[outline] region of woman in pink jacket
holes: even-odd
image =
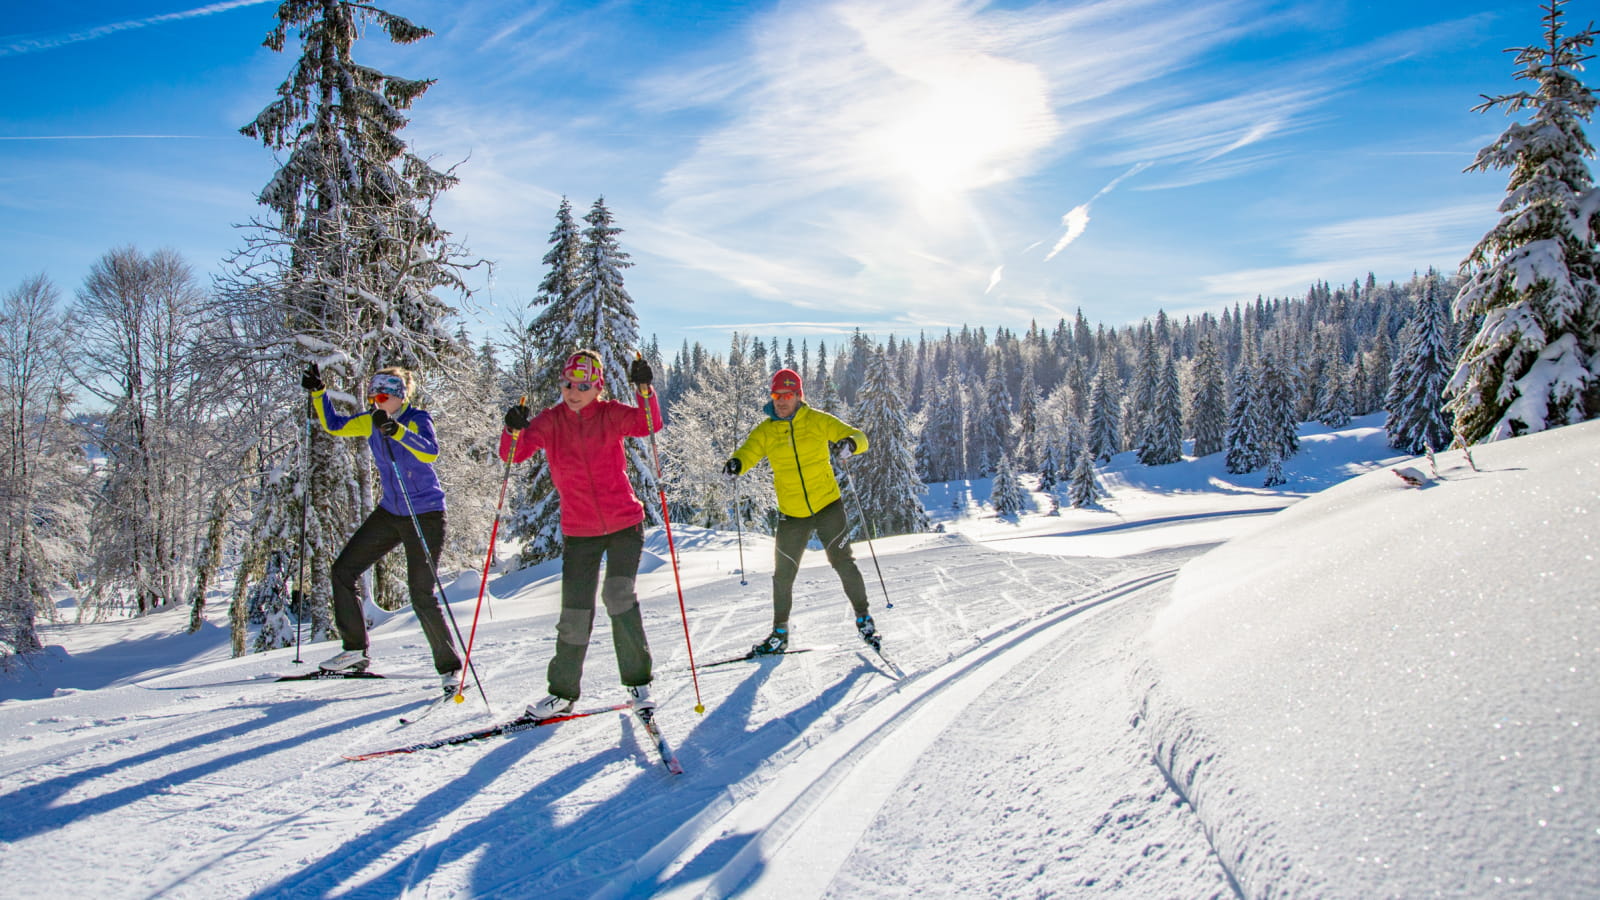
[[[530,418],[530,409],[520,404],[507,409],[499,451],[500,459],[520,463],[542,448],[561,504],[562,552],[562,606],[557,626],[556,652],[548,668],[549,696],[527,707],[528,716],[540,719],[569,713],[580,694],[581,675],[593,624],[597,586],[609,616],[620,676],[636,710],[655,707],[648,693],[652,663],[634,587],[642,550],[644,508],[632,490],[626,472],[623,438],[645,436],[663,427],[659,404],[651,386],[654,374],[643,358],[633,361],[628,377],[636,385],[638,404],[634,406],[599,397],[604,384],[602,362],[596,351],[582,350],[568,358],[560,376],[561,401]],[[605,559],[605,582],[598,582],[602,555]]]

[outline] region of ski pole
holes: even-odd
[[[644,410],[653,464],[655,471],[662,514],[669,547],[669,556],[672,566],[689,659],[693,686],[696,694],[695,712],[704,715],[705,709],[700,692],[687,619],[687,615],[676,556],[658,452],[655,437],[655,431],[647,395],[645,396]],[[642,359],[642,353],[636,350],[636,359]]]
[[[747,585],[745,564],[743,555],[742,536],[742,503],[739,495],[737,477],[733,475],[734,504],[734,515],[738,540],[740,582],[741,586]]]
[[[884,594],[887,608],[891,609],[895,606],[890,598],[872,542],[871,531],[871,525],[866,516],[864,507],[853,485],[853,478],[846,473],[845,480],[846,487],[855,503],[863,526],[863,530],[880,584]],[[845,469],[842,460],[838,466],[842,474]]]
[[[415,531],[422,546],[425,559],[434,582],[440,592],[440,601],[455,632],[457,641],[463,643],[459,626],[449,605],[448,597],[433,561],[433,557],[406,487],[403,475],[393,454],[392,448],[388,446],[389,439],[386,435],[383,440],[396,481],[399,486]],[[492,709],[476,671],[464,663],[463,667],[471,675],[487,708]]]
[[[310,501],[310,490],[309,477],[311,446],[315,413],[311,396],[308,391],[306,398],[306,433],[305,458],[302,474],[302,513],[300,519],[299,558],[299,570],[297,578],[297,589],[291,592],[291,600],[295,609],[296,639],[294,664],[302,664],[301,651],[301,635],[305,604],[305,573],[307,537],[307,511]]]
[[[496,513],[491,532],[472,624],[465,647],[464,667],[470,668],[471,656],[479,615],[485,594],[487,578],[494,556],[494,551],[500,519],[516,449],[522,430],[512,432],[512,441],[506,461],[496,509]],[[454,700],[458,704],[464,702],[464,694],[459,685]],[[526,405],[527,395],[522,395],[518,405]]]

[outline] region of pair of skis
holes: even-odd
[[[810,652],[814,650],[827,651],[837,649],[836,645],[828,645],[764,653],[758,653],[754,649],[741,655],[702,664],[696,667],[701,670],[748,661],[758,661],[773,657]],[[885,654],[880,647],[867,644],[874,653],[869,656],[865,651],[861,652],[862,658],[895,681],[905,677],[905,672]]]
[[[670,773],[677,775],[683,774],[683,770],[675,754],[655,721],[654,708],[635,709],[629,702],[581,710],[538,720],[525,714],[504,722],[471,731],[394,748],[346,755],[347,760],[361,761],[465,744],[500,736],[507,736],[536,728],[617,711],[632,711],[654,743],[657,756]]]

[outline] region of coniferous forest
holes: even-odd
[[[368,4],[282,4],[264,45],[284,56],[284,81],[240,133],[280,161],[234,254],[211,280],[171,251],[109,248],[79,286],[32,277],[0,294],[0,393],[11,450],[0,483],[7,528],[0,566],[0,660],[40,649],[35,623],[58,616],[54,596],[71,591],[82,619],[188,607],[192,624],[227,616],[237,655],[292,644],[297,620],[332,636],[330,563],[379,488],[365,449],[315,427],[299,374],[316,363],[337,403],[358,409],[366,377],[384,365],[414,369],[442,440],[439,470],[452,516],[443,564],[456,571],[482,567],[504,479],[508,479],[500,536],[524,565],[559,557],[558,504],[540,454],[512,471],[495,456],[504,408],[525,396],[535,409],[553,402],[557,366],[577,347],[598,350],[614,394],[638,352],[653,366],[667,424],[655,447],[635,439],[628,463],[649,521],[771,533],[778,512],[766,466],[734,482],[721,465],[762,417],[771,373],[786,366],[802,375],[806,402],[862,428],[873,446],[845,472],[856,538],[925,531],[924,484],[992,478],[991,506],[1001,515],[1020,509],[1024,489],[1048,490],[1064,504],[1089,507],[1103,497],[1094,467],[1124,452],[1150,467],[1221,453],[1228,470],[1280,484],[1302,422],[1338,426],[1383,411],[1391,445],[1412,455],[1496,440],[1600,417],[1600,201],[1588,164],[1595,152],[1585,133],[1596,99],[1581,77],[1595,31],[1566,29],[1560,0],[1546,4],[1539,39],[1514,56],[1522,91],[1485,99],[1480,111],[1512,111],[1514,123],[1478,154],[1471,169],[1507,177],[1505,202],[1456,273],[1422,267],[1403,282],[1334,272],[1296,296],[1257,296],[1211,312],[1173,317],[1159,310],[1134,322],[977,322],[937,333],[816,336],[734,333],[719,345],[660,346],[627,290],[628,230],[602,198],[549,211],[548,242],[527,248],[547,273],[529,305],[500,334],[469,335],[461,313],[478,260],[433,214],[437,200],[471,172],[437,169],[400,135],[433,81],[387,74],[358,61],[363,40],[407,45],[431,37],[428,29]],[[402,559],[375,567],[368,600],[389,609],[407,602]],[[209,604],[218,587],[230,588],[226,610]]]

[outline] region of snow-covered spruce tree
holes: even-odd
[[[1256,384],[1255,398],[1266,456],[1263,460],[1269,462],[1274,451],[1280,459],[1288,459],[1298,451],[1298,424],[1296,412],[1296,394],[1294,387],[1296,376],[1286,354],[1276,349],[1269,349],[1262,353],[1259,371],[1261,376]]]
[[[1224,375],[1215,341],[1208,335],[1200,341],[1193,374],[1193,393],[1190,404],[1190,431],[1194,438],[1193,453],[1197,458],[1222,451],[1225,446],[1228,421],[1228,413]]]
[[[456,311],[435,294],[443,288],[467,295],[458,249],[431,217],[434,201],[457,180],[408,150],[398,133],[407,123],[404,113],[433,82],[395,77],[353,60],[351,52],[365,22],[376,22],[393,43],[410,44],[431,32],[374,6],[345,0],[285,0],[263,45],[281,53],[294,30],[303,47],[275,100],[240,131],[286,156],[258,198],[274,219],[257,225],[235,264],[238,272],[230,289],[241,315],[255,315],[263,344],[247,354],[256,359],[276,353],[275,388],[284,418],[271,424],[288,431],[302,427],[305,403],[297,380],[306,363],[318,363],[336,402],[359,402],[365,375],[385,365],[407,366],[425,377],[450,373],[470,359],[470,348],[459,345],[447,321]],[[264,478],[274,473],[293,481],[286,490],[262,492],[274,502],[257,504],[246,543],[241,581],[264,578],[269,561],[287,553],[299,556],[300,503],[311,502],[306,524],[308,612],[313,639],[332,635],[330,570],[333,557],[373,501],[374,471],[355,442],[316,431],[306,440],[277,440],[260,461]],[[405,601],[403,587],[391,571],[403,563],[381,563],[374,573],[375,601],[391,607]]]
[[[1121,433],[1119,429],[1121,396],[1113,374],[1108,366],[1103,366],[1094,377],[1090,391],[1087,447],[1096,460],[1107,461],[1121,449]]]
[[[1146,321],[1139,328],[1139,346],[1130,383],[1127,389],[1123,432],[1132,443],[1132,447],[1142,460],[1152,438],[1150,430],[1156,406],[1158,385],[1161,374],[1161,363],[1154,330]]]
[[[584,253],[583,236],[572,215],[571,203],[563,197],[556,214],[556,223],[548,239],[549,248],[542,260],[547,271],[530,306],[540,310],[516,346],[521,377],[514,382],[512,396],[528,396],[530,409],[536,412],[558,400],[559,367],[575,350],[586,347],[576,319],[579,293],[583,282]],[[560,508],[544,453],[536,453],[512,476],[513,484],[505,521],[507,536],[524,540],[519,560],[524,566],[558,558],[563,546],[559,523]]]
[[[1322,375],[1323,383],[1318,395],[1319,404],[1313,416],[1316,420],[1331,428],[1342,428],[1351,421],[1353,410],[1350,369],[1336,359],[1325,362]]]
[[[1512,125],[1479,154],[1467,171],[1511,170],[1501,221],[1473,248],[1461,268],[1468,277],[1454,301],[1457,318],[1483,316],[1482,324],[1465,351],[1446,389],[1458,433],[1469,443],[1497,440],[1600,417],[1600,210],[1600,198],[1587,163],[1595,151],[1584,130],[1597,105],[1593,92],[1579,77],[1596,34],[1592,26],[1572,35],[1561,34],[1564,0],[1544,3],[1544,43],[1516,49],[1517,78],[1530,83],[1532,89],[1485,99],[1474,111],[1503,107],[1508,114],[1532,109],[1532,122]]]
[[[1002,453],[993,478],[990,499],[990,503],[997,516],[1010,516],[1019,514],[1025,506],[1024,492],[1009,453]]]
[[[1012,429],[1011,400],[996,356],[990,359],[987,375],[980,390],[975,393],[968,409],[969,439],[967,449],[969,472],[975,478],[992,473],[1001,456],[1006,454]]]
[[[1031,363],[1026,365],[1015,402],[1013,445],[1016,449],[1015,461],[1019,468],[1028,471],[1034,470],[1038,464],[1038,426],[1037,409],[1039,401],[1039,392],[1034,376],[1034,368]]]
[[[69,335],[58,307],[58,292],[42,274],[27,279],[0,299],[0,420],[10,449],[0,466],[0,513],[7,525],[0,548],[0,669],[7,668],[11,657],[42,649],[36,628],[37,616],[55,617],[51,588],[70,580],[87,543],[82,450],[65,418],[71,395],[67,392]]]
[[[928,518],[919,498],[926,490],[916,471],[912,424],[899,388],[893,364],[884,350],[874,350],[871,355],[855,409],[854,425],[869,437],[869,451],[845,463],[848,487],[866,524],[866,537],[927,531]]]
[[[1078,508],[1096,507],[1098,498],[1104,496],[1095,476],[1095,457],[1092,451],[1086,446],[1079,454],[1071,476],[1068,491],[1071,506]]]
[[[962,478],[966,472],[963,452],[964,446],[964,428],[961,385],[954,375],[948,375],[935,389],[934,396],[926,405],[917,451],[919,470],[923,483],[943,482]]]
[[[1429,449],[1444,450],[1452,440],[1451,416],[1444,408],[1443,391],[1454,365],[1453,326],[1439,290],[1438,273],[1431,271],[1421,283],[1416,318],[1404,328],[1390,380],[1390,389],[1385,406],[1388,413],[1386,428],[1391,446],[1413,454],[1421,454]]]
[[[1256,378],[1253,364],[1243,360],[1234,375],[1233,402],[1229,415],[1226,443],[1225,469],[1231,474],[1244,474],[1255,470],[1266,462],[1266,430],[1261,420],[1261,410],[1257,395]]]
[[[1150,466],[1163,465],[1182,461],[1182,432],[1180,387],[1173,354],[1169,352],[1159,366],[1153,394],[1153,403],[1145,421],[1145,438],[1139,450],[1140,463]]]
[[[449,502],[449,520],[445,545],[441,550],[441,567],[479,570],[484,563],[504,466],[496,454],[506,400],[501,388],[502,376],[492,345],[485,341],[479,347],[471,366],[454,379],[440,379],[419,400],[430,408],[437,433],[448,437],[442,442],[435,468]],[[464,345],[472,342],[463,325],[456,338]]]

